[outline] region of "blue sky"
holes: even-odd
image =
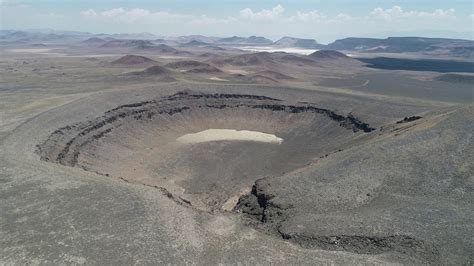
[[[435,37],[446,37],[473,38],[473,29],[474,13],[472,1],[458,0],[451,1],[431,0],[416,0],[382,1],[362,0],[358,1],[340,0],[325,1],[313,0],[283,0],[279,1],[267,0],[194,0],[190,1],[178,0],[139,0],[135,1],[113,0],[0,0],[1,29],[53,28],[54,29],[112,33],[125,32],[150,32],[158,35],[169,36],[196,34],[219,36],[244,35],[261,35],[274,39],[289,35],[299,37],[314,38],[322,42],[328,42],[338,38],[353,36],[365,36],[378,37],[412,35]]]

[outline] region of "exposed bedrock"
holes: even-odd
[[[235,210],[255,218],[254,225],[304,247],[367,254],[378,254],[382,253],[401,254],[417,259],[422,263],[456,264],[472,260],[472,241],[464,234],[472,229],[473,217],[472,205],[474,186],[472,175],[474,168],[470,162],[474,159],[474,148],[472,140],[474,110],[472,106],[459,110],[406,119],[380,131],[378,136],[367,141],[363,145],[353,146],[325,157],[306,167],[281,176],[271,176],[257,180],[250,192],[240,198]]]
[[[294,230],[294,222],[289,225],[286,222],[290,216],[295,214],[294,208],[297,210],[303,207],[292,204],[282,205],[270,200],[276,196],[265,189],[265,185],[261,185],[262,180],[258,180],[250,193],[241,197],[235,209],[257,219],[263,224],[257,226],[267,231],[275,233],[284,239],[300,245],[305,248],[313,248],[338,251],[346,251],[361,254],[380,254],[386,252],[395,252],[412,257],[415,257],[421,261],[429,261],[433,262],[439,258],[439,252],[433,244],[417,239],[413,236],[400,233],[394,234],[388,230],[380,231],[375,233],[362,230],[344,231],[339,230],[317,234],[318,230],[304,231]],[[317,219],[308,219],[299,223],[304,223],[306,222],[317,223]],[[341,215],[340,219],[351,219],[348,217]],[[306,227],[303,225],[297,225],[297,227]],[[337,219],[333,223],[337,224]],[[325,216],[322,212],[321,216]]]

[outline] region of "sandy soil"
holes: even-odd
[[[252,141],[269,143],[280,144],[283,142],[283,139],[271,134],[264,133],[255,131],[244,130],[224,129],[209,129],[199,132],[190,134],[186,134],[176,139],[178,140],[176,141],[187,144],[192,144],[205,142],[218,141]]]
[[[227,79],[223,79],[218,77],[210,77],[209,80],[220,81],[229,81]]]

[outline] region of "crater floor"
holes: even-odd
[[[283,142],[283,139],[271,134],[264,133],[256,131],[243,130],[227,129],[208,129],[195,133],[190,133],[182,136],[176,139],[179,142],[187,144],[191,144],[207,142],[218,141],[249,141],[269,143],[280,144]]]

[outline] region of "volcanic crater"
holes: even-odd
[[[173,95],[152,100],[119,106],[92,120],[69,125],[53,132],[46,141],[39,145],[37,150],[42,160],[79,168],[107,176],[119,178],[125,181],[158,188],[178,203],[200,210],[213,212],[233,210],[239,199],[250,192],[256,180],[270,176],[280,176],[310,164],[322,156],[336,152],[346,147],[360,143],[373,128],[350,114],[345,115],[307,103],[291,103],[264,96],[237,94],[213,94],[180,92]],[[200,141],[179,141],[197,136]]]

